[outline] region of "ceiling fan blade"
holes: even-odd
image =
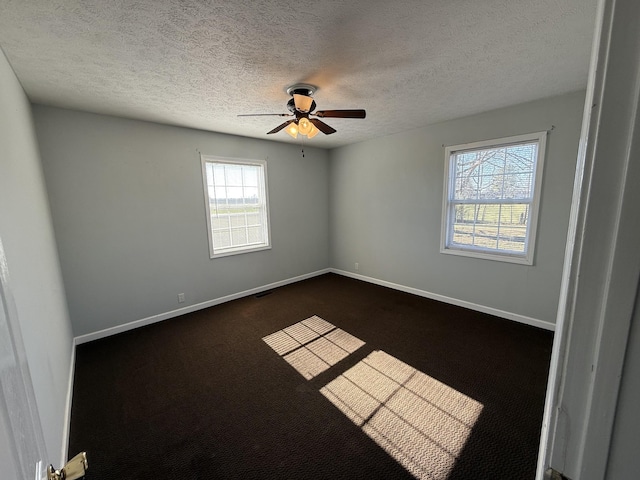
[[[332,110],[318,111],[313,114],[318,117],[347,118],[358,118],[362,119],[366,117],[366,111],[363,109],[353,109],[349,110]]]
[[[305,95],[299,94],[294,93],[293,96],[295,107],[297,110],[303,113],[307,113],[311,110],[313,102],[313,98],[309,96]]]
[[[240,114],[236,115],[239,117],[252,116],[279,116],[283,117],[288,116],[292,116],[292,114],[280,113],[260,113],[258,114]]]
[[[289,120],[285,122],[276,127],[272,130],[266,133],[268,134],[272,134],[276,133],[280,131],[286,127],[290,124],[294,122],[296,120]]]
[[[336,130],[320,120],[316,118],[309,118],[310,122],[314,124],[318,129],[319,130],[328,135],[336,132]]]

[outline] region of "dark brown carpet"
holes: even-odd
[[[375,350],[381,350],[485,405],[448,479],[534,479],[552,337],[550,332],[333,274],[329,274],[277,289],[265,296],[252,296],[83,345],[77,346],[69,451],[70,457],[85,449],[89,459],[88,480],[116,479],[410,479],[411,475],[318,391],[325,385]],[[362,348],[310,381],[305,379],[262,341],[263,337],[305,319],[315,314],[367,343]]]

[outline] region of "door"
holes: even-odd
[[[637,209],[640,204],[640,128],[639,102],[640,94],[640,34],[636,20],[640,15],[640,3],[636,0],[600,0],[598,10],[583,122],[556,330],[542,432],[537,478],[541,479],[549,467],[574,480],[605,479],[618,392],[640,273],[640,223]]]
[[[0,395],[0,465],[2,465],[2,478],[14,479],[40,480],[46,477],[43,465],[47,458],[44,443],[44,439],[36,406],[34,393],[19,325],[15,305],[12,298],[9,274],[2,244],[0,238],[0,378],[1,382]]]

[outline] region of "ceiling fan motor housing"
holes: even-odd
[[[318,89],[315,85],[300,83],[292,85],[286,89],[287,94],[292,96],[295,94],[303,95],[307,96],[312,97]]]
[[[292,98],[287,102],[287,106],[288,110],[295,114],[297,118],[304,117],[302,116],[307,116],[309,113],[314,111],[316,107],[316,102],[312,100],[311,106],[309,110],[309,112],[300,112],[300,111],[296,109],[294,99]]]

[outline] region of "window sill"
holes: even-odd
[[[271,245],[261,245],[254,247],[241,247],[234,249],[227,250],[223,252],[210,254],[210,258],[212,259],[230,256],[237,255],[259,251],[268,250],[272,248]]]
[[[533,258],[529,258],[528,256],[520,256],[497,253],[492,253],[476,250],[472,250],[460,249],[448,247],[440,248],[440,253],[452,255],[462,256],[482,259],[496,261],[526,265],[533,265]]]

